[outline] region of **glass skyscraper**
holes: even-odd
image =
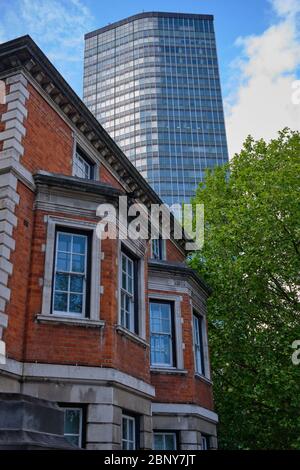
[[[151,12],[138,14],[89,33],[85,37],[84,88],[84,101],[103,126],[119,145],[127,156],[167,204],[189,202],[199,182],[203,180],[205,169],[228,162],[228,155],[213,20],[213,16],[209,15],[166,13]]]

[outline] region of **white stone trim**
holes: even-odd
[[[47,316],[51,315],[52,287],[52,281],[54,254],[55,236],[55,231],[57,226],[73,228],[87,229],[92,231],[92,248],[91,277],[90,316],[87,320],[100,321],[100,302],[101,290],[100,281],[101,259],[101,240],[97,237],[96,230],[96,224],[80,220],[60,217],[47,216],[47,235],[45,259],[45,267],[44,272],[42,307],[41,316]]]
[[[6,302],[10,300],[11,291],[8,287],[8,276],[12,274],[13,270],[13,266],[10,260],[11,251],[15,249],[15,241],[12,237],[13,229],[17,224],[17,219],[15,215],[15,207],[19,202],[19,196],[17,193],[17,181],[21,181],[32,189],[34,188],[34,184],[31,173],[27,170],[19,162],[24,152],[22,141],[27,132],[24,126],[24,120],[27,116],[26,101],[29,97],[29,93],[27,88],[28,82],[23,73],[18,73],[6,79],[6,84],[9,85],[9,92],[6,96],[7,109],[0,117],[1,122],[5,123],[4,129],[0,134],[0,139],[3,143],[0,155],[0,363],[5,362],[5,345],[2,339],[1,341],[3,329],[8,325],[8,317],[6,313]]]
[[[8,358],[6,365],[0,367],[0,371],[10,373],[27,379],[34,379],[44,381],[46,376],[49,382],[59,380],[64,382],[96,384],[111,383],[130,389],[150,397],[155,397],[155,390],[153,386],[145,382],[130,375],[115,369],[110,368],[87,366],[75,366],[55,364],[27,363],[23,363]]]
[[[89,318],[77,318],[69,316],[49,315],[45,315],[37,314],[36,317],[36,321],[42,323],[63,324],[77,326],[83,326],[89,328],[100,328],[104,327],[105,323],[103,320],[92,320]]]
[[[218,423],[218,415],[214,412],[201,406],[189,404],[179,403],[178,404],[174,403],[152,403],[152,414],[165,414],[176,415],[174,414],[183,415],[195,415],[201,418],[206,419],[214,423]]]
[[[184,370],[183,342],[182,327],[181,307],[182,297],[180,296],[167,293],[165,294],[152,292],[148,294],[149,302],[153,299],[154,300],[163,300],[167,301],[174,302],[174,311],[175,319],[174,317],[175,331],[176,360],[177,359],[176,369],[180,370]],[[171,371],[172,368],[166,367],[166,371],[170,369]],[[154,365],[153,370],[157,369]],[[161,370],[164,368],[160,367],[159,369]]]

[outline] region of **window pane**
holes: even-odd
[[[53,308],[54,312],[59,312],[79,314],[83,314],[84,310],[84,301],[86,270],[86,262],[87,236],[58,232],[57,235],[57,252],[55,258],[55,278],[53,300]],[[81,275],[71,274],[73,272],[82,274]]]
[[[69,308],[70,312],[77,313],[82,313],[83,300],[83,296],[80,294],[70,294],[70,304]]]
[[[126,282],[127,278],[126,277],[126,273],[122,272],[122,287],[126,290],[127,287]]]
[[[57,270],[62,271],[66,271],[67,273],[70,269],[70,253],[58,252],[57,257]]]
[[[171,329],[171,318],[170,311],[166,312],[162,312],[161,315],[161,332],[168,333],[170,333]]]
[[[154,433],[154,450],[176,450],[176,434],[172,432],[168,432],[170,433]]]
[[[90,179],[91,177],[93,164],[87,161],[77,152],[74,157],[74,172],[75,176],[82,178]]]
[[[125,440],[127,440],[127,420],[128,419],[124,418],[122,420],[122,438]]]
[[[162,336],[161,339],[161,347],[163,362],[165,364],[170,364],[171,362],[171,357],[170,338],[166,336]]]
[[[129,426],[128,433],[128,439],[131,441],[133,441],[134,436],[133,433],[134,432],[133,429],[133,420],[129,420],[128,422]]]
[[[166,434],[165,437],[165,450],[176,450],[175,439],[175,435],[173,434]]]
[[[72,434],[79,434],[80,418],[80,411],[82,410],[76,409],[66,409],[65,412],[65,433]]]
[[[57,272],[55,280],[55,290],[64,291],[68,291],[68,282],[69,278],[68,274],[58,274]]]
[[[86,244],[86,237],[78,236],[73,236],[73,253],[84,254],[85,254]]]
[[[121,310],[120,314],[121,318],[121,325],[128,329],[133,331],[135,326],[134,315],[135,292],[134,289],[134,261],[129,258],[126,254],[122,253],[121,256],[122,271],[121,274]]]
[[[133,293],[133,280],[130,276],[128,279],[128,284],[127,288],[128,292]]]
[[[72,237],[70,234],[64,233],[59,233],[58,236],[58,250],[61,251],[66,251],[70,252],[71,250],[71,241]]]
[[[56,291],[54,298],[54,310],[57,311],[67,312],[68,310],[68,295],[63,293],[57,293]]]
[[[163,441],[163,435],[161,434],[154,434],[154,450],[164,450]]]
[[[79,447],[80,443],[79,442],[79,436],[75,435],[65,435],[66,440],[71,444],[76,445],[74,446]]]
[[[126,271],[126,263],[127,265],[126,260],[126,256],[124,255],[122,255],[122,269],[125,273]]]
[[[193,317],[193,324],[194,340],[195,362],[195,369],[197,373],[203,374],[204,372],[204,358],[203,354],[202,335],[202,322],[201,318],[195,315]]]
[[[81,276],[71,275],[70,282],[70,291],[73,292],[77,292],[82,293],[83,291],[83,276]]]
[[[133,262],[129,259],[127,259],[128,274],[131,278],[132,277],[133,271]]]
[[[136,424],[135,423],[135,419],[131,417],[124,416],[122,419],[122,449],[127,450],[133,450],[136,448],[135,441],[135,435],[136,431],[135,428]]]
[[[78,272],[83,273],[85,269],[84,263],[85,265],[85,259],[84,255],[78,255],[76,254],[72,256],[72,271],[74,272]]]

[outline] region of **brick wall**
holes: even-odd
[[[71,175],[72,171],[73,138],[71,129],[59,115],[38,92],[33,86],[29,84],[28,89],[30,96],[27,104],[28,116],[25,126],[26,130],[26,137],[24,140],[24,155],[22,159],[22,164],[34,174],[41,169],[47,171]]]

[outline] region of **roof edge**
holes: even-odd
[[[127,17],[112,23],[85,34],[84,39],[88,39],[94,36],[107,31],[123,25],[132,21],[139,19],[151,17],[164,17],[187,18],[191,18],[204,19],[214,21],[214,16],[210,14],[181,13],[169,12],[161,12],[153,11],[151,12],[146,12],[138,13],[134,15]]]
[[[202,289],[209,297],[213,292],[212,288],[207,284],[203,280],[197,273],[195,270],[186,265],[182,263],[178,263],[165,261],[160,261],[148,260],[148,267],[151,269],[162,272],[178,274],[183,274],[192,278]]]

